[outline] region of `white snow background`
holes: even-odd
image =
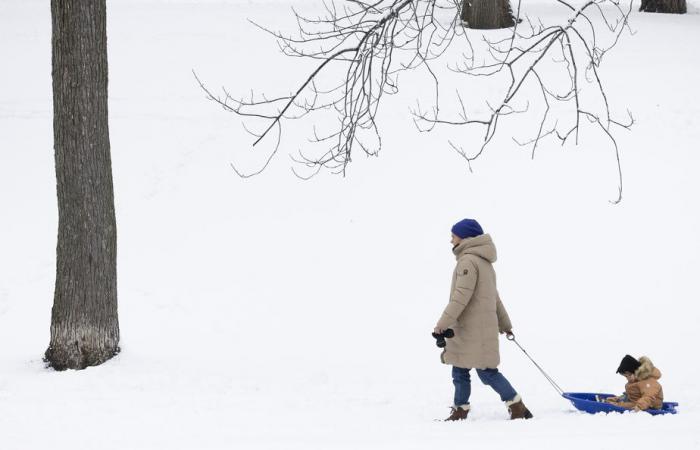
[[[454,448],[687,449],[700,447],[697,334],[700,312],[697,279],[700,272],[698,145],[700,138],[700,18],[697,0],[689,1],[691,14],[675,16],[633,12],[632,29],[606,58],[601,71],[615,114],[631,110],[637,122],[630,132],[618,131],[624,175],[624,201],[613,207],[617,186],[615,159],[610,144],[594,132],[584,133],[579,146],[545,143],[534,158],[510,140],[532,129],[523,118],[502,123],[498,140],[474,165],[474,174],[446,142],[467,131],[442,127],[432,134],[417,133],[407,109],[424,90],[417,78],[407,77],[400,94],[387,100],[382,123],[384,149],[378,158],[366,159],[357,154],[345,178],[324,173],[306,183],[293,176],[289,157],[298,147],[286,146],[265,173],[246,181],[234,175],[230,162],[255,171],[266,159],[266,149],[254,150],[238,119],[208,102],[192,76],[192,68],[214,89],[223,86],[238,96],[252,90],[286,93],[307,75],[309,65],[281,56],[273,40],[247,22],[248,18],[284,30],[294,26],[288,7],[318,8],[317,1],[108,1],[110,127],[119,239],[119,306],[123,353],[101,367],[58,373],[45,369],[41,359],[48,342],[54,278],[57,218],[52,127],[50,8],[46,1],[1,0],[0,13],[0,449],[431,449]],[[621,392],[625,381],[614,372],[623,354],[649,355],[665,375],[661,380],[667,400],[681,402],[678,416],[652,417],[646,414],[585,415],[558,396],[521,352],[503,338],[501,368],[536,416],[534,420],[511,422],[497,396],[474,377],[472,411],[467,422],[443,423],[453,396],[449,367],[441,364],[430,331],[445,304],[454,260],[449,247],[449,227],[464,216],[478,218],[499,249],[499,287],[520,342],[567,391]],[[526,13],[549,22],[564,21],[568,14],[548,0],[529,0]],[[291,125],[289,138],[304,137]],[[473,150],[476,141],[459,141]]]

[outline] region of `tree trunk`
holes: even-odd
[[[495,29],[512,27],[514,24],[514,20],[511,7],[509,0],[463,0],[462,7],[461,19],[468,24],[468,27],[474,29]]]
[[[687,10],[686,0],[642,0],[639,11],[681,14],[685,14]]]
[[[52,28],[52,64],[54,123],[54,142],[59,220],[58,229],[56,281],[51,324],[51,339],[45,357],[49,365],[57,370],[78,369],[101,364],[118,353],[119,331],[117,307],[116,258],[116,227],[107,112],[107,79],[106,0],[51,0]]]

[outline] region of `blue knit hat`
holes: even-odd
[[[483,234],[483,229],[477,221],[473,219],[464,219],[452,226],[451,232],[455,235],[462,239],[474,237],[479,236]]]

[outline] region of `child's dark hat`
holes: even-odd
[[[620,374],[629,373],[634,373],[642,365],[639,361],[633,357],[629,355],[625,355],[620,364],[616,372]]]

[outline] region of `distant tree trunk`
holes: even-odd
[[[686,0],[642,0],[641,2],[640,11],[649,12],[683,14],[687,13],[687,9]]]
[[[58,231],[56,280],[51,323],[51,338],[45,357],[49,365],[57,370],[78,369],[101,364],[119,352],[119,330],[117,308],[116,257],[116,227],[107,112],[107,80],[106,0],[51,0],[52,29],[52,63],[55,161],[59,218]]]
[[[463,21],[467,23],[469,28],[478,29],[495,29],[512,27],[514,24],[514,20],[511,6],[509,0],[463,0],[461,17]]]

